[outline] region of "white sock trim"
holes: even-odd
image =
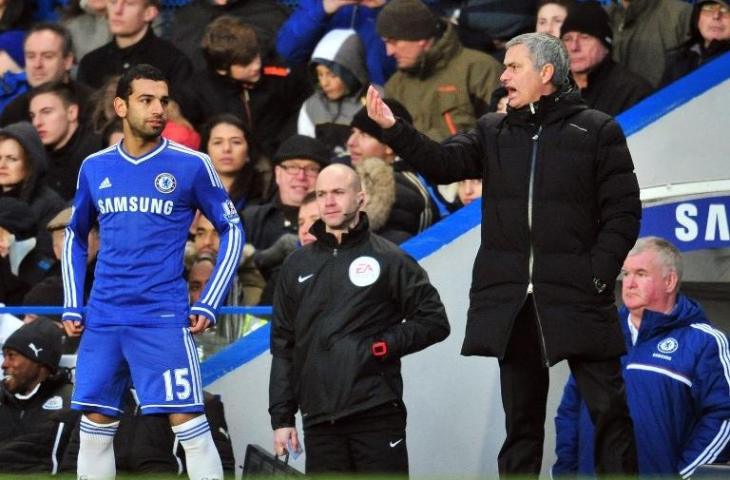
[[[181,442],[185,442],[193,439],[210,431],[210,427],[208,423],[205,415],[201,415],[171,428]]]

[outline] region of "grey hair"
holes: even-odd
[[[554,68],[554,73],[551,79],[551,83],[559,89],[569,83],[569,69],[570,63],[568,53],[563,43],[560,39],[544,33],[538,33],[534,32],[516,36],[507,42],[506,47],[508,49],[513,46],[520,45],[526,45],[534,68],[539,71],[547,64],[552,64]]]
[[[654,251],[658,255],[661,265],[663,266],[665,275],[670,272],[676,272],[678,279],[678,286],[681,281],[683,274],[683,260],[680,251],[670,242],[662,238],[654,236],[641,237],[629,252],[628,256],[636,255],[648,251]]]

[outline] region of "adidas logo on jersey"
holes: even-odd
[[[98,188],[100,189],[104,189],[112,187],[111,181],[110,181],[109,177],[105,177],[103,181],[101,183]]]

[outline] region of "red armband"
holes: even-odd
[[[378,358],[384,358],[388,353],[388,349],[386,341],[375,341],[371,346],[371,351],[372,355]]]

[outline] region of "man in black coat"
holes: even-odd
[[[622,112],[652,93],[652,87],[646,80],[612,60],[611,53],[613,36],[608,15],[598,2],[589,1],[572,5],[568,11],[568,15],[561,28],[561,38],[569,54],[571,72],[581,91],[581,95],[588,106],[613,116]]]
[[[299,451],[299,439],[294,421],[296,410],[301,410],[307,456],[306,465],[307,474],[352,472],[362,474],[408,474],[408,458],[406,444],[406,411],[402,401],[403,386],[400,358],[441,341],[449,335],[449,326],[443,304],[423,269],[394,244],[370,232],[367,216],[361,210],[366,198],[357,173],[348,166],[336,164],[324,169],[316,181],[316,199],[321,217],[309,230],[318,240],[290,254],[284,263],[275,294],[271,336],[272,359],[269,406],[276,454],[281,455],[285,449]]]
[[[608,115],[587,108],[569,80],[569,58],[560,40],[545,34],[531,32],[508,41],[501,82],[508,92],[508,114],[491,113],[480,118],[475,129],[453,136],[439,145],[395,118],[371,86],[367,103],[369,115],[384,129],[384,141],[434,183],[447,183],[470,178],[483,178],[482,242],[475,261],[463,355],[498,356],[507,433],[498,461],[500,474],[538,475],[541,467],[549,366],[567,359],[596,426],[596,469],[599,474],[631,474],[636,472],[636,454],[633,427],[628,411],[619,358],[625,350],[612,290],[622,262],[638,235],[641,210],[638,185],[624,136],[618,124]]]
[[[81,164],[87,156],[101,149],[102,145],[101,137],[90,130],[88,126],[81,123],[79,115],[81,102],[77,93],[69,84],[60,82],[48,82],[32,90],[29,96],[29,109],[32,122],[46,150],[48,165],[45,182],[66,201],[72,200],[76,191],[76,183]]]
[[[70,400],[72,388],[67,370],[58,371],[62,348],[62,330],[50,320],[37,319],[31,323],[24,325],[9,336],[2,347],[3,355],[2,369],[4,376],[0,393],[0,472],[43,472],[56,474],[71,432],[78,420],[79,414],[70,409]]]
[[[329,151],[322,143],[313,138],[301,135],[293,135],[282,143],[273,158],[274,164],[274,173],[277,190],[273,198],[268,203],[248,206],[241,214],[243,223],[247,233],[247,243],[254,247],[253,261],[268,283],[261,295],[260,304],[271,304],[278,274],[282,263],[288,254],[296,248],[298,217],[298,210],[305,196],[314,189],[316,179],[320,170],[329,164]]]
[[[175,87],[188,80],[193,70],[190,60],[172,44],[156,36],[150,26],[159,13],[160,0],[110,0],[107,4],[107,13],[109,28],[114,37],[110,42],[86,54],[81,60],[78,69],[77,80],[95,89],[102,87],[109,77],[122,74],[135,65],[140,64],[150,64],[161,70],[170,81],[173,88],[171,94],[175,97]]]

